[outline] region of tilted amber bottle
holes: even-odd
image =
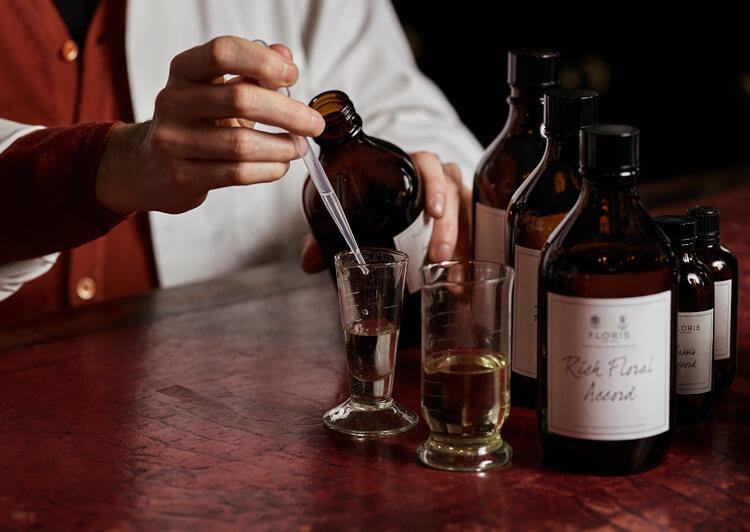
[[[353,233],[360,247],[374,247],[395,248],[408,254],[409,260],[406,285],[409,295],[405,298],[400,337],[402,345],[418,343],[420,306],[419,291],[419,269],[425,260],[433,223],[423,213],[424,196],[422,183],[416,168],[407,154],[391,143],[366,135],[362,128],[362,121],[349,97],[341,91],[327,91],[312,99],[310,106],[322,114],[326,124],[323,133],[314,140],[320,147],[319,159],[345,212]],[[322,202],[309,175],[303,187],[303,208],[312,232],[322,249],[331,275],[335,277],[333,259],[337,252],[348,249],[335,224]]]
[[[697,241],[695,247],[695,252],[699,259],[711,270],[714,283],[715,306],[714,325],[714,387],[716,392],[723,392],[730,386],[735,375],[737,363],[737,335],[738,281],[739,269],[737,259],[733,252],[720,244],[719,209],[708,206],[698,206],[688,210],[687,214],[697,220]]]
[[[543,116],[543,94],[559,85],[558,64],[559,53],[552,50],[521,49],[510,51],[508,55],[508,82],[510,86],[509,113],[505,124],[498,136],[487,149],[476,170],[473,186],[474,254],[476,259],[505,263],[505,223],[506,209],[513,194],[523,181],[538,164],[545,150],[545,142],[540,133]]]
[[[664,215],[655,219],[668,238],[677,256],[680,273],[678,311],[676,339],[677,346],[676,359],[675,409],[678,424],[688,424],[703,420],[709,413],[714,400],[713,383],[713,362],[714,288],[710,270],[695,256],[694,247],[696,240],[696,219],[686,216]]]
[[[537,391],[537,309],[539,261],[542,249],[550,235],[577,201],[582,186],[578,169],[579,157],[579,131],[583,128],[597,123],[597,95],[594,91],[558,89],[547,93],[544,98],[544,134],[547,143],[544,155],[540,163],[516,191],[508,207],[507,222],[507,263],[516,269],[512,318],[511,397],[514,404],[532,407],[536,405]]]
[[[673,396],[678,274],[676,259],[670,245],[640,202],[635,184],[639,171],[639,131],[630,126],[598,125],[581,130],[581,174],[583,179],[580,198],[570,213],[552,235],[541,257],[539,286],[538,427],[546,461],[554,467],[598,474],[630,473],[654,467],[666,457],[673,428]]]

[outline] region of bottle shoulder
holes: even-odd
[[[497,209],[506,209],[514,193],[540,161],[544,153],[544,140],[540,134],[529,134],[504,138],[501,134],[485,152],[476,169],[473,182],[473,193],[474,201]]]
[[[411,165],[412,163],[411,159],[407,153],[399,147],[389,141],[368,135],[364,135],[366,144],[377,150],[383,150],[401,158],[406,159]]]
[[[708,267],[702,262],[698,258],[694,253],[679,253],[678,260],[681,286],[698,287],[713,287],[712,273]]]
[[[733,252],[724,246],[719,244],[707,246],[696,245],[695,250],[695,254],[702,263],[707,266],[715,280],[726,280],[736,278],[739,274],[737,258]]]
[[[683,250],[678,256],[679,268],[679,312],[694,312],[710,310],[714,308],[714,284],[711,272],[694,254]]]
[[[738,260],[735,254],[728,248],[720,244],[719,247],[720,253],[720,257],[731,267],[734,272],[738,272]]]
[[[508,231],[509,239],[515,245],[541,250],[549,238],[575,205],[580,196],[580,180],[572,165],[557,159],[543,161],[521,185],[514,196],[508,209]]]
[[[610,221],[591,208],[584,205],[577,205],[551,237],[542,257],[543,270],[547,272],[562,271],[581,273],[612,274],[652,270],[662,268],[670,268],[676,272],[677,264],[676,256],[654,222],[639,202],[638,206],[618,221],[619,227],[610,227]]]
[[[345,212],[352,229],[361,245],[384,245],[378,239],[389,237],[403,231],[416,220],[424,208],[424,194],[420,176],[409,156],[399,148],[387,141],[363,135],[356,139],[321,149],[320,161]],[[303,209],[311,225],[323,232],[336,234],[336,229],[311,180],[308,176],[303,187]]]
[[[490,144],[481,157],[475,173],[475,181],[487,181],[497,177],[499,173],[528,174],[539,162],[544,152],[544,142],[540,134],[530,129],[505,134],[505,130]]]
[[[326,145],[321,147],[319,158],[322,164],[331,166],[360,164],[375,160],[386,160],[391,159],[400,161],[413,168],[413,163],[407,153],[397,146],[385,140],[367,135],[363,133],[353,139],[335,144]]]
[[[512,195],[508,205],[508,212],[517,214],[527,209],[528,200],[549,163],[546,158],[542,158],[538,165],[533,169],[518,187]]]
[[[515,206],[516,213],[520,214],[531,211],[537,215],[544,215],[569,211],[579,198],[581,189],[581,179],[575,165],[559,159],[543,159],[517,190],[511,201],[511,206]]]

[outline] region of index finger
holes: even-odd
[[[239,37],[224,36],[213,39],[207,43],[190,49],[179,54],[174,58],[170,67],[170,80],[209,81],[226,74],[237,75],[253,79],[269,87],[278,87],[291,85],[297,80],[298,68],[281,53],[271,48],[267,48],[262,45]]]

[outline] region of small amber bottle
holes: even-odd
[[[579,132],[583,128],[597,123],[597,95],[594,91],[558,89],[547,93],[544,98],[544,134],[547,143],[544,155],[540,163],[516,191],[508,208],[507,225],[507,263],[516,269],[515,286],[513,294],[511,398],[514,404],[530,407],[536,406],[537,388],[537,307],[539,262],[542,249],[550,235],[577,201],[582,186],[578,169],[579,155]]]
[[[405,299],[400,338],[403,345],[418,343],[419,334],[420,298],[420,268],[425,260],[432,231],[432,221],[424,212],[423,186],[418,171],[408,155],[398,147],[388,142],[366,135],[362,128],[362,121],[349,97],[344,92],[332,90],[320,94],[311,100],[310,106],[322,114],[326,124],[323,133],[314,140],[320,147],[319,159],[345,212],[353,233],[360,247],[376,247],[393,248],[406,253],[409,257],[406,285],[409,294]],[[303,208],[312,232],[322,249],[331,275],[335,278],[333,258],[337,252],[348,249],[335,224],[322,202],[312,180],[308,176],[303,189]]]
[[[487,149],[476,170],[473,187],[474,255],[477,260],[486,260],[504,263],[506,243],[505,234],[505,222],[506,210],[513,193],[540,161],[545,149],[545,142],[540,131],[543,118],[543,99],[544,92],[559,86],[558,61],[559,53],[553,50],[535,49],[520,49],[510,51],[508,55],[508,82],[510,86],[509,113],[505,124],[498,136]]]
[[[697,256],[711,271],[714,283],[715,314],[714,321],[714,387],[717,392],[723,392],[730,386],[735,375],[737,363],[737,320],[738,298],[738,279],[739,269],[737,259],[734,253],[720,243],[719,219],[720,213],[718,208],[707,206],[697,206],[688,210],[687,214],[697,220],[697,241],[694,249]]]
[[[677,328],[676,375],[676,415],[678,424],[688,424],[703,420],[709,414],[713,401],[712,375],[713,367],[714,286],[710,270],[695,256],[694,247],[696,240],[696,223],[694,217],[666,215],[654,219],[670,241],[678,259],[680,275]]]

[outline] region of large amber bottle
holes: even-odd
[[[312,99],[310,106],[321,113],[326,123],[323,133],[314,140],[320,147],[319,159],[341,203],[358,244],[362,247],[377,247],[394,248],[408,254],[409,260],[406,283],[409,294],[405,299],[401,331],[401,343],[413,344],[418,341],[420,305],[419,295],[420,281],[419,269],[424,263],[432,230],[432,221],[424,213],[424,192],[418,171],[407,154],[391,143],[366,135],[362,128],[362,121],[349,97],[341,91],[326,91]],[[303,208],[313,234],[321,246],[332,276],[334,254],[348,248],[322,202],[309,176],[303,187]]]
[[[558,89],[547,93],[544,98],[544,135],[547,141],[546,149],[541,162],[515,192],[508,209],[507,222],[507,263],[516,269],[512,322],[513,338],[511,385],[511,397],[515,404],[531,407],[536,406],[537,386],[537,305],[539,261],[542,249],[550,235],[577,201],[582,186],[578,168],[579,158],[579,135],[581,128],[597,124],[597,95],[594,91]]]
[[[639,168],[639,130],[628,126],[600,125],[582,129],[580,170],[583,179],[580,199],[552,236],[542,254],[539,279],[538,426],[546,461],[555,467],[599,474],[621,474],[644,470],[660,463],[668,451],[674,424],[672,399],[675,382],[675,330],[677,314],[678,268],[676,258],[668,242],[639,200],[636,184]]]
[[[505,220],[506,210],[513,193],[540,161],[545,149],[545,142],[540,133],[543,116],[543,94],[559,85],[558,62],[559,53],[552,50],[530,49],[511,50],[508,55],[508,82],[510,86],[509,113],[505,124],[498,136],[487,149],[476,170],[473,187],[474,255],[476,259],[504,263],[506,243],[505,234]]]

